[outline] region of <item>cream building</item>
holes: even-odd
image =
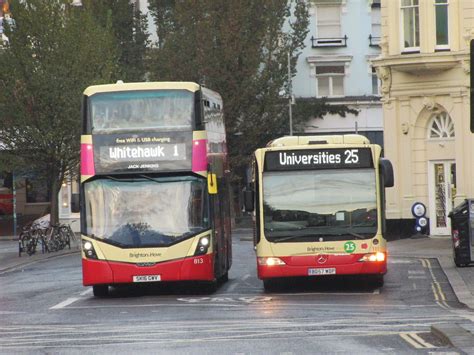
[[[390,232],[408,235],[414,232],[415,221],[411,209],[414,202],[421,202],[426,206],[430,235],[450,235],[450,221],[448,215],[452,208],[466,198],[474,197],[474,136],[469,129],[470,113],[469,93],[470,83],[469,41],[474,38],[474,0],[382,0],[381,9],[382,38],[381,43],[382,53],[373,63],[382,82],[382,100],[383,104],[385,156],[393,162],[395,176],[395,187],[387,190],[387,225]]]

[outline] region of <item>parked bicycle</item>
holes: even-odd
[[[37,245],[40,243],[42,252],[55,252],[63,249],[67,246],[71,250],[71,240],[75,241],[76,237],[70,225],[66,224],[59,224],[48,226],[43,223],[38,223],[32,222],[24,227],[19,237],[19,257],[24,252],[31,256],[36,252]]]
[[[31,256],[36,252],[37,245],[41,242],[42,248],[43,253],[44,249],[43,243],[42,234],[41,230],[36,228],[32,226],[32,222],[23,228],[19,236],[19,255],[21,258],[21,253],[24,252]]]

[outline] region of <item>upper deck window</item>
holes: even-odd
[[[91,118],[92,133],[109,133],[130,131],[159,130],[188,130],[192,128],[192,123],[194,115],[194,93],[184,90],[157,90],[153,91],[132,91],[101,93],[90,97],[89,113]]]

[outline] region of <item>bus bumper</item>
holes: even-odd
[[[83,282],[83,286],[90,286],[100,284],[105,284],[134,283],[133,276],[159,276],[159,281],[214,281],[213,253],[204,255],[176,260],[163,262],[152,265],[141,266],[137,264],[82,258]]]
[[[280,259],[287,262],[283,265],[261,265],[257,262],[257,271],[259,279],[263,279],[286,277],[291,277],[314,276],[313,269],[331,269],[329,275],[384,275],[387,271],[387,264],[386,260],[381,262],[377,261],[373,262],[369,261],[357,261],[365,254],[356,255],[352,254],[350,260],[338,260],[337,258],[323,264],[319,264],[316,257],[312,257],[312,262],[308,262],[307,257],[297,258],[299,257],[290,257],[286,258],[280,257]]]

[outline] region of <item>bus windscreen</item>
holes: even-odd
[[[89,112],[91,120],[92,133],[99,133],[99,134],[131,131],[150,130],[191,130],[194,112],[194,93],[184,90],[154,90],[152,91],[132,91],[110,92],[95,94],[89,98]]]
[[[320,241],[373,238],[376,234],[377,227],[376,177],[374,169],[340,169],[336,170],[315,170],[276,172],[266,172],[263,176],[263,184],[264,228],[267,239],[271,241],[283,241],[289,238],[293,241]]]
[[[85,218],[87,235],[97,238],[122,247],[162,247],[171,245],[193,236],[210,228],[208,205],[207,184],[205,179],[194,177],[185,177],[165,178],[156,178],[119,179],[106,178],[98,179],[84,183],[85,199]]]

